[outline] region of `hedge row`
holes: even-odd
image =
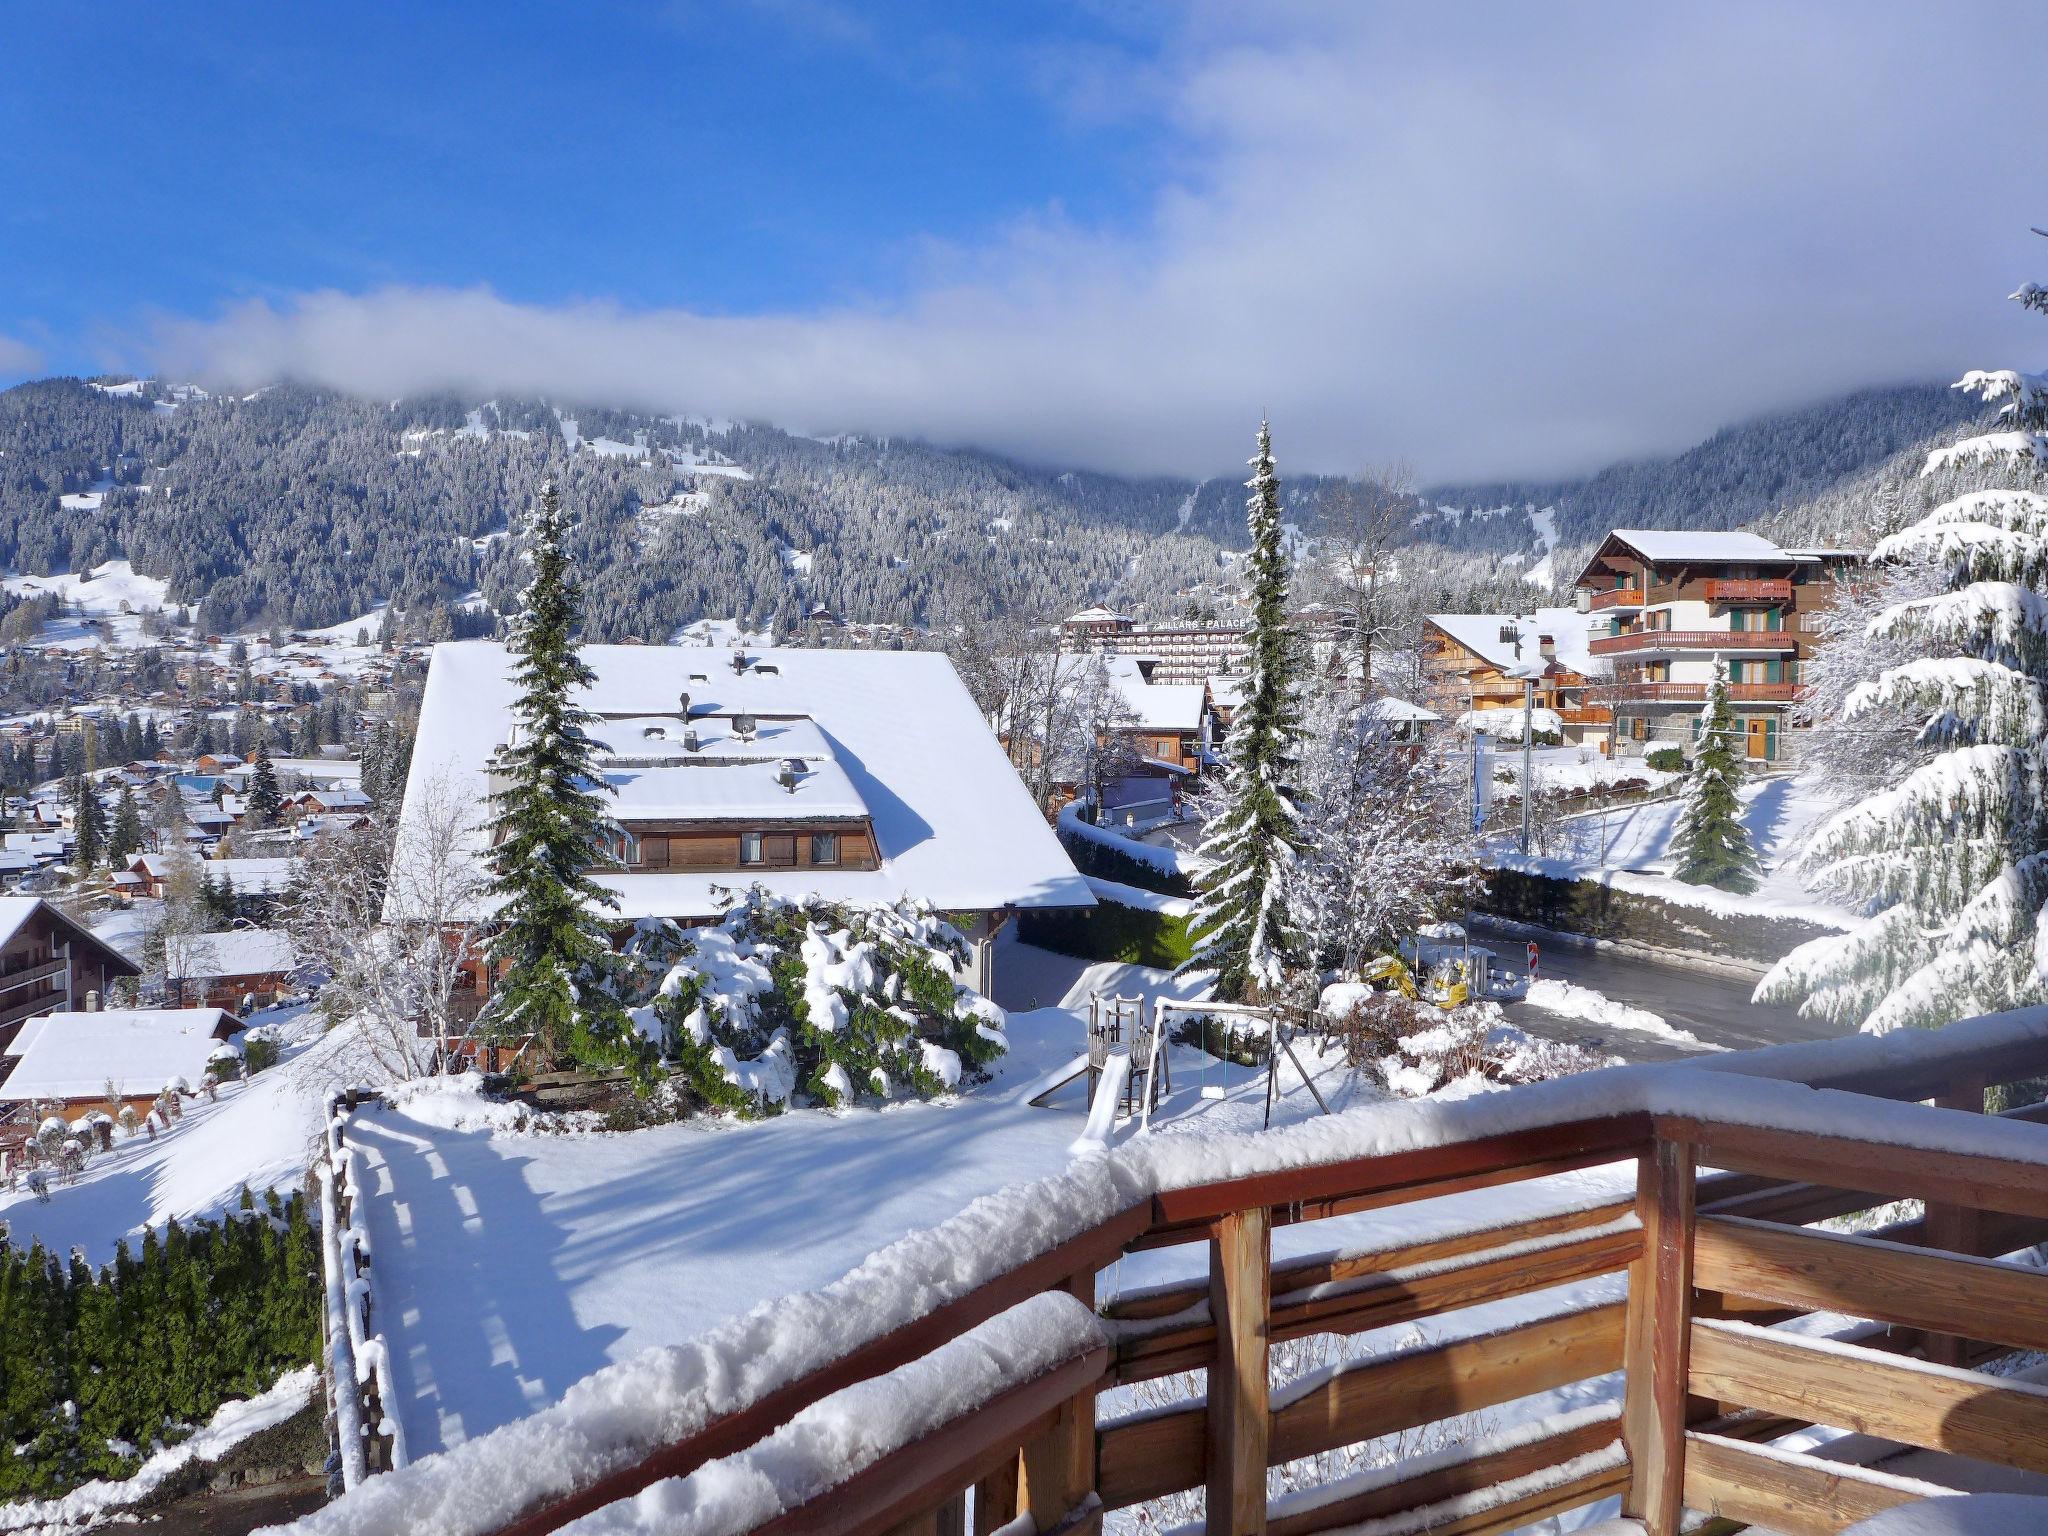
[[[1063,847],[1078,870],[1087,875],[1171,896],[1189,897],[1195,894],[1192,881],[1185,874],[1165,872],[1146,861],[1084,836],[1069,831],[1063,827],[1059,833]]]
[[[155,1443],[173,1443],[206,1422],[223,1403],[266,1391],[283,1371],[316,1361],[321,1346],[319,1249],[300,1195],[281,1202],[273,1192],[260,1207],[245,1194],[239,1217],[146,1231],[138,1254],[123,1241],[112,1264],[94,1271],[76,1251],[66,1265],[37,1243],[24,1250],[9,1245],[0,1224],[0,1440],[13,1450],[0,1458],[0,1497],[54,1496],[92,1478],[127,1477]]]
[[[1187,917],[1168,916],[1100,900],[1093,909],[1027,910],[1019,915],[1018,937],[1025,943],[1081,958],[1172,969],[1186,962],[1192,953]]]

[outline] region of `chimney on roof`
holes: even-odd
[[[743,648],[736,648],[732,652],[731,661],[732,669],[736,675],[742,675],[747,669],[747,661]]]
[[[683,736],[683,746],[687,752],[694,753],[700,749],[700,737],[695,725],[686,726]]]
[[[1545,634],[1539,636],[1539,649],[1541,654],[1546,657],[1554,657],[1556,652],[1556,645],[1555,636]]]
[[[100,993],[96,990],[89,990],[85,995],[85,1002],[84,1011],[91,1013],[98,1012],[100,1007]]]
[[[682,719],[686,721],[689,719],[691,707],[691,694],[686,690],[679,694],[679,712]]]
[[[793,795],[797,789],[801,771],[801,762],[796,759],[784,759],[778,773],[778,782],[789,793]]]

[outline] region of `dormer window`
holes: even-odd
[[[814,833],[810,839],[810,863],[815,866],[836,866],[840,861],[840,839],[836,832]]]

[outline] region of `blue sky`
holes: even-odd
[[[2048,35],[1924,0],[1727,0],[1710,8],[1472,0],[1454,7],[1282,0],[908,5],[831,0],[678,0],[618,5],[13,6],[0,119],[0,377],[116,368],[252,386],[287,375],[369,394],[511,392],[982,445],[1039,461],[1133,471],[1233,469],[1265,408],[1285,465],[1337,471],[1402,459],[1428,477],[1543,476],[1681,446],[1734,419],[1872,383],[1954,377],[1968,367],[2039,364],[2038,330],[2004,296],[2048,271],[2048,179],[2033,141]]]
[[[1020,211],[1053,205],[1110,227],[1149,196],[1146,124],[1075,119],[1043,87],[1065,52],[1145,47],[1144,31],[1063,7],[781,4],[174,6],[153,3],[15,8],[8,20],[9,79],[1,90],[0,331],[41,345],[53,367],[86,368],[149,308],[208,314],[225,301],[399,283],[490,286],[510,299],[540,303],[587,296],[736,313],[895,293],[946,244],[977,241]]]

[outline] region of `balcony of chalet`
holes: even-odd
[[[702,1531],[884,1533],[1099,1532],[1106,1517],[1182,1491],[1203,1490],[1209,1534],[1295,1536],[1348,1528],[1477,1536],[1614,1508],[1651,1536],[1701,1528],[1822,1536],[1911,1501],[2048,1488],[2048,1271],[2035,1261],[2048,1211],[2048,1008],[1950,1026],[1611,1070],[1455,1102],[1385,1103],[1260,1136],[1149,1136],[1038,1184],[1016,1186],[882,1251],[845,1280],[677,1351],[675,1362],[613,1366],[537,1416],[357,1487],[355,1531],[396,1531],[423,1509],[448,1536],[582,1529]],[[1276,1384],[1270,1351],[1283,1341],[1376,1334],[1371,1350]],[[1370,1442],[1387,1450],[1373,1469],[1302,1487],[1303,1457]],[[1131,1290],[1118,1281],[1128,1255],[1166,1251],[1179,1278]],[[1123,1388],[1171,1382],[1140,1407]]]
[[[1645,605],[1646,593],[1640,588],[1624,587],[1595,591],[1591,594],[1589,606],[1592,611],[1601,611],[1623,609],[1638,609]]]
[[[66,995],[70,963],[67,957],[60,957],[32,963],[0,966],[0,1030],[4,1030],[26,1019],[61,1006]]]
[[[1789,653],[1797,649],[1793,633],[1783,630],[1746,631],[1728,629],[1712,630],[1637,629],[1621,634],[1594,638],[1589,643],[1588,650],[1594,656],[1628,656],[1678,652],[1766,652]]]
[[[1626,703],[1704,703],[1710,686],[1705,683],[1670,682],[1625,682],[1618,685]],[[1789,682],[1772,683],[1729,683],[1728,694],[1731,702],[1739,704],[1790,704],[1796,700],[1801,685]]]
[[[1769,605],[1788,604],[1793,600],[1793,584],[1789,578],[1710,578],[1705,581],[1705,599],[1710,605],[1721,606]]]

